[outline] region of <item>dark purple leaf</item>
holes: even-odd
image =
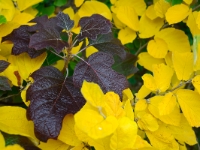
[[[87,63],[82,61],[78,63],[76,67],[75,68],[73,78],[74,83],[80,87],[81,87],[84,80],[86,80],[89,82],[94,82],[100,85],[102,89],[104,92],[105,93],[109,91],[113,91],[118,94],[121,95],[123,90],[127,88],[128,88],[128,82],[126,78],[122,75],[114,71],[111,67],[113,65],[114,61],[112,55],[106,53],[100,52],[98,52],[91,55],[88,60]]]
[[[0,90],[4,91],[9,90],[11,90],[9,83],[9,81],[6,77],[0,76]]]
[[[24,52],[27,52],[31,58],[34,58],[40,55],[44,52],[44,50],[38,51],[34,50],[36,49],[30,48],[29,48],[30,34],[28,31],[29,26],[25,26],[26,25],[19,27],[20,28],[14,30],[11,34],[3,38],[5,39],[2,40],[9,40],[13,42],[14,44],[13,48],[12,49],[12,54],[14,55],[18,55]]]
[[[87,37],[88,38],[94,40],[97,38],[97,35],[102,34],[106,34],[112,31],[111,30],[112,25],[110,21],[102,16],[98,14],[95,14],[90,17],[84,17],[80,19],[79,23],[81,27],[81,30],[77,38],[78,38],[79,42],[80,41]]]
[[[57,16],[57,17],[59,20],[60,21],[56,24],[59,26],[63,29],[69,30],[74,26],[74,22],[72,19],[71,21],[69,15],[65,14],[61,12],[59,12]]]
[[[0,60],[0,72],[2,72],[8,67],[10,63],[6,61],[2,60]]]
[[[59,53],[61,52],[63,48],[68,46],[68,43],[62,40],[60,36],[60,32],[62,31],[62,28],[58,26],[57,25],[58,21],[59,22],[58,18],[54,17],[47,20],[47,18],[45,17],[41,17],[32,21],[36,21],[37,24],[29,29],[29,31],[33,31],[32,32],[36,30],[37,32],[35,33],[31,36],[29,46],[32,48],[36,48],[34,49],[38,50],[51,47],[57,51]],[[44,21],[44,22],[42,21],[43,19]]]
[[[128,53],[126,53],[126,57],[123,59],[122,59],[117,56],[114,57],[115,62],[112,67],[114,70],[121,74],[125,75],[127,77],[130,75],[135,74],[138,70],[138,68],[134,66],[135,62],[137,61],[137,57],[135,55]]]
[[[117,55],[121,57],[123,60],[126,56],[126,53],[124,47],[119,40],[114,38],[112,34],[113,33],[109,33],[107,34],[99,35],[96,40],[89,40],[89,45],[93,46],[99,50],[100,51],[112,54],[113,55]]]
[[[46,142],[50,138],[56,139],[59,134],[61,129],[62,121],[65,115],[70,113],[74,114],[86,103],[80,92],[79,88],[75,87],[71,79],[65,79],[61,72],[57,69],[50,66],[39,69],[30,76],[34,78],[34,82],[27,91],[27,100],[30,100],[30,105],[27,111],[27,117],[29,120],[33,120],[36,137],[42,141]]]

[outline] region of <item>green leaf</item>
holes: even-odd
[[[65,5],[67,2],[67,0],[55,0],[54,5],[59,7]]]
[[[31,142],[33,141],[31,141],[26,137],[18,135],[13,135],[2,132],[2,133],[4,137],[6,142],[6,146],[11,145],[18,144],[23,147],[23,148],[29,150],[27,149],[31,150],[29,149],[34,150],[39,150],[41,149],[37,147]]]
[[[0,15],[0,24],[5,23],[7,22],[6,18],[2,15]]]
[[[170,3],[171,3],[172,6],[178,4],[180,4],[184,1],[182,0],[164,0],[166,1]]]

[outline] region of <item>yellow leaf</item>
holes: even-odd
[[[26,109],[20,107],[8,106],[2,106],[4,107],[0,107],[0,115],[1,113],[0,122],[0,127],[1,131],[6,132],[6,133],[11,134],[20,135],[28,137],[37,142],[37,140],[34,134],[34,126],[32,121],[28,121],[26,118]]]
[[[168,115],[163,115],[161,116],[159,112],[159,103],[163,100],[164,96],[155,96],[151,98],[150,99],[150,104],[148,105],[148,109],[154,117],[158,118],[159,119],[163,122],[167,124],[178,126],[180,123],[181,115],[180,110],[178,106],[176,106],[172,112]]]
[[[174,69],[178,79],[180,80],[184,80],[185,81],[189,80],[193,72],[193,53],[189,52],[185,53],[181,53],[175,52],[172,54],[172,59],[174,67]]]
[[[145,14],[149,19],[153,20],[157,18],[158,17],[154,9],[154,5],[150,5],[146,10]]]
[[[80,8],[78,11],[78,13],[80,17],[81,18],[86,16],[90,16],[94,14],[99,14],[110,20],[112,20],[112,15],[108,7],[104,3],[96,1],[86,1]]]
[[[167,65],[168,66],[172,68],[173,68],[172,56],[172,52],[168,51],[167,55],[165,57],[165,61]]]
[[[33,16],[36,16],[38,12],[38,10],[32,7],[30,7],[26,9],[22,12],[29,14]]]
[[[3,15],[6,19],[7,21],[11,21],[12,20],[15,13],[15,8],[12,1],[10,0],[1,0],[0,3],[0,15]]]
[[[144,148],[151,147],[151,146],[147,141],[142,139],[141,137],[137,135],[137,137],[135,143],[133,147],[134,149],[138,149],[141,150],[139,149]],[[147,148],[147,150],[148,150],[148,149]]]
[[[40,144],[41,145],[37,146],[43,150],[67,150],[69,147],[70,146],[58,140],[50,139],[46,142],[48,143],[40,142]]]
[[[193,36],[198,35],[200,34],[200,28],[198,28],[198,26],[196,22],[197,16],[198,16],[198,12],[197,11],[193,11],[195,12],[190,13],[188,17],[187,22],[186,22],[188,27],[189,27],[191,32]]]
[[[34,23],[27,23],[34,18],[34,16],[30,14],[26,13],[22,12],[24,13],[19,12],[13,19],[12,22],[18,23],[20,25],[31,25]]]
[[[98,48],[97,50],[94,46],[89,46],[86,50],[86,56],[87,58],[94,53],[98,52]]]
[[[134,97],[131,90],[128,88],[122,91],[123,99],[122,97],[123,101],[129,100],[133,100],[134,98]]]
[[[156,91],[157,89],[155,82],[155,81],[154,77],[150,74],[144,74],[142,77],[144,84],[144,86],[148,88],[148,89],[152,91]]]
[[[200,95],[198,93],[191,90],[183,89],[181,89],[176,92],[176,94],[177,98],[180,105],[182,111],[184,115],[188,121],[191,126],[194,127],[199,127],[200,125],[200,103],[199,98],[200,100]]]
[[[117,118],[123,117],[125,114],[124,110],[122,108],[122,102],[120,100],[119,94],[118,96],[116,93],[112,92],[107,92],[104,97],[105,105],[104,107],[103,107],[106,113],[106,116],[113,116]]]
[[[139,93],[134,94],[136,95],[136,99],[143,99],[144,98],[151,93],[151,89],[150,91],[146,86],[142,85],[138,92]]]
[[[179,4],[175,5],[169,8],[166,13],[165,15],[166,19],[169,24],[174,24],[180,22],[186,18],[189,14],[191,10],[187,5],[183,4]]]
[[[179,126],[168,126],[168,127],[170,131],[173,135],[178,141],[182,141],[190,145],[195,145],[197,143],[196,136],[192,128],[189,124],[186,119],[183,115],[181,115],[181,119],[180,124]]]
[[[156,131],[159,127],[158,123],[156,118],[155,118],[149,113],[145,111],[137,113],[137,119],[138,119],[137,123],[141,130],[143,130]]]
[[[3,57],[7,57],[12,54],[11,53],[11,52],[13,45],[12,43],[3,42],[1,43],[0,44],[0,55],[5,56]]]
[[[153,66],[153,74],[157,88],[159,91],[160,92],[164,92],[169,88],[171,81],[171,80],[173,73],[173,69],[172,69],[166,65],[162,64],[156,64],[154,65]]]
[[[42,0],[34,0],[30,1],[22,0],[15,0],[17,4],[19,9],[21,10],[19,11],[22,11],[29,7],[39,3],[40,2],[44,1]]]
[[[5,142],[4,137],[0,131],[0,149],[6,148],[5,147],[6,143]]]
[[[175,51],[180,52],[184,53],[182,52],[190,52],[190,44],[188,38],[188,36],[181,30],[180,30],[173,28],[166,28],[164,29],[163,29],[155,35],[155,38],[160,38],[162,39],[167,43],[168,47],[169,50],[174,52]]]
[[[3,37],[9,34],[15,29],[21,26],[19,25],[21,24],[19,24],[15,22],[8,22],[4,24],[2,24],[0,25],[0,29],[1,33],[0,31],[0,37]]]
[[[118,127],[111,137],[110,142],[110,146],[112,150],[122,150],[126,148],[132,148],[135,142],[137,135],[137,126],[135,122],[126,117],[124,117],[119,119],[119,123]]]
[[[57,63],[56,61],[54,65],[53,63],[53,66],[61,71],[64,69],[65,61],[63,60],[58,60]]]
[[[172,112],[173,112],[174,109],[177,104],[175,95],[171,92],[170,92],[166,94],[165,95],[162,100],[159,104],[159,107],[158,107],[160,115],[162,116],[164,115],[168,115]]]
[[[85,143],[89,143],[87,142],[91,139],[90,138],[87,134],[77,127],[77,126],[75,123],[74,129],[75,133],[79,140]]]
[[[62,12],[69,15],[70,17],[70,19],[74,19],[74,14],[75,16],[74,11],[72,7],[67,7],[69,8],[64,9]]]
[[[134,9],[138,16],[144,15],[142,14],[145,12],[146,8],[146,4],[144,0],[118,0],[117,2],[116,0],[115,6],[112,10],[115,14],[118,10],[118,8],[122,6],[122,7],[126,6],[130,6],[130,7],[134,8]]]
[[[83,4],[84,0],[75,0],[74,3],[76,6],[77,7],[79,7]]]
[[[160,28],[164,25],[164,19],[158,18],[157,18],[153,20],[149,19],[146,15],[147,14],[143,14],[141,18],[140,19],[139,23],[140,27],[139,32],[139,37],[142,38],[148,38],[154,36],[158,31],[159,33]]]
[[[39,69],[43,63],[46,58],[47,54],[48,53],[44,53],[37,57],[32,59],[27,53],[23,53],[17,56],[12,55],[9,57],[9,61],[14,64],[18,67],[19,73],[22,78],[22,79],[26,80],[30,80],[28,79],[30,75],[30,74]]]
[[[79,145],[81,142],[77,137],[74,130],[75,121],[74,120],[74,116],[72,114],[68,114],[68,116],[67,114],[63,120],[62,124],[62,128],[58,137],[59,140],[69,145],[74,146]]]
[[[126,117],[131,118],[129,119],[134,120],[134,114],[133,109],[131,104],[130,99],[126,101],[124,106],[124,110],[126,114]]]
[[[164,59],[158,59],[153,57],[146,52],[141,52],[138,57],[138,63],[146,69],[152,71],[153,70],[152,65],[154,64],[158,64],[165,63]]]
[[[147,109],[147,101],[145,99],[141,99],[138,101],[137,102],[135,106],[135,112],[136,114],[141,111],[143,111]]]
[[[119,20],[126,25],[131,29],[135,31],[138,31],[139,29],[139,21],[138,16],[135,11],[133,7],[127,6],[120,6],[117,11],[116,15]]]
[[[154,40],[150,40],[148,43],[147,48],[148,53],[153,57],[156,58],[165,58],[166,55],[168,51],[168,47],[166,43],[163,39],[158,38],[154,38]]]
[[[186,4],[190,5],[191,4],[193,0],[183,0]]]
[[[13,144],[15,145],[9,145],[3,149],[1,150],[24,150],[24,147],[23,149],[20,145],[16,144]]]
[[[113,133],[117,127],[118,123],[116,118],[112,116],[109,116],[104,119],[103,116],[100,115],[99,112],[89,109],[84,109],[75,114],[75,122],[78,128],[80,129],[84,132],[88,134],[88,136],[94,139],[102,138],[107,136]],[[88,117],[85,117],[86,116]]]
[[[91,138],[88,142],[88,144],[94,147],[95,149],[96,150],[111,150],[109,143],[110,145],[110,136],[107,136],[107,137],[100,139],[95,139],[97,140],[92,139]]]
[[[131,43],[136,37],[137,36],[135,31],[131,29],[128,27],[125,28],[120,30],[118,34],[118,39],[120,40],[123,45],[129,43]]]
[[[200,36],[198,35],[196,36],[194,36],[193,39],[193,54],[194,58],[193,65],[194,63],[193,70],[195,71],[200,70]]]
[[[105,102],[103,98],[104,94],[101,89],[99,85],[95,83],[91,82],[84,81],[82,85],[81,92],[84,97],[87,101],[88,103],[95,107],[100,107],[104,106]]]
[[[121,22],[117,17],[115,13],[112,13],[113,20],[115,25],[118,29],[122,29],[126,27],[126,25]]]
[[[192,83],[195,88],[195,90],[196,88],[199,94],[200,92],[200,75],[195,76],[192,80]]]
[[[196,22],[198,26],[198,29],[200,29],[200,13],[199,11],[196,19]]]
[[[170,3],[169,3],[165,0],[159,0],[154,4],[154,8],[156,15],[160,17],[160,18],[164,18],[165,16],[166,11],[167,13],[168,8],[170,8]]]
[[[83,43],[84,42],[80,42],[78,46],[72,48],[71,53],[75,55],[76,54],[78,53]]]
[[[154,132],[146,131],[146,134],[148,138],[149,139],[152,146],[158,149],[163,150],[179,150],[179,146],[177,142],[175,140],[173,136],[170,132],[168,132],[167,128],[163,126],[160,126],[158,130]]]
[[[86,146],[86,144],[82,143],[70,149],[71,150],[89,150]]]
[[[24,103],[27,107],[30,105],[30,100],[27,101],[26,98],[26,94],[27,90],[30,85],[31,84],[27,85],[26,84],[26,88],[22,90],[21,95],[21,97]]]

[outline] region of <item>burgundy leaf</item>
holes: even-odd
[[[134,65],[137,60],[137,57],[134,55],[130,53],[126,53],[126,57],[123,59],[120,58],[116,56],[114,58],[115,62],[112,67],[114,70],[121,74],[125,75],[127,77],[131,75],[136,73],[138,70],[139,69],[135,66]]]
[[[51,66],[47,66],[40,69],[32,74],[31,76],[34,80],[34,82],[27,91],[27,100],[30,100],[30,105],[27,111],[27,117],[29,120],[33,120],[34,124],[34,130],[37,138],[45,142],[50,138],[56,139],[59,134],[61,129],[62,121],[65,115],[70,113],[74,114],[86,103],[80,92],[79,88],[75,87],[71,79],[67,78],[65,79],[61,72],[57,69]]]
[[[95,14],[90,17],[84,17],[80,19],[79,23],[81,27],[81,30],[77,38],[78,38],[79,42],[80,41],[87,37],[88,38],[94,40],[97,38],[97,35],[102,34],[106,34],[112,31],[111,30],[112,25],[110,21],[102,16],[98,14]]]
[[[34,50],[36,49],[30,48],[29,47],[29,43],[31,34],[28,31],[29,26],[24,25],[24,26],[19,27],[19,28],[14,30],[11,34],[3,38],[3,40],[9,40],[13,42],[14,44],[13,48],[12,49],[12,54],[14,55],[18,55],[24,52],[27,52],[31,58],[34,58],[40,55],[44,52],[44,50],[38,51]]]
[[[99,50],[100,51],[112,54],[113,55],[117,55],[121,58],[124,59],[126,56],[126,52],[124,48],[124,47],[119,40],[114,38],[112,34],[113,33],[109,33],[107,34],[99,35],[96,40],[89,40],[89,45],[93,46]]]
[[[6,77],[0,76],[0,90],[4,91],[9,90],[11,90],[9,83],[9,81]]]
[[[0,72],[3,72],[10,64],[10,63],[4,60],[0,60]]]
[[[45,17],[41,17],[32,21],[38,23],[34,26],[29,28],[29,31],[33,32],[34,31],[38,31],[31,36],[29,45],[31,48],[35,48],[36,50],[40,50],[40,49],[52,47],[54,49],[59,53],[61,52],[63,48],[68,46],[68,43],[62,40],[60,36],[60,32],[62,31],[62,28],[58,26],[57,25],[58,21],[59,22],[58,18],[54,17],[47,20],[47,18]],[[45,20],[44,22],[42,21]]]
[[[104,92],[105,93],[109,91],[115,91],[113,92],[120,94],[118,95],[122,95],[122,91],[127,88],[128,88],[128,82],[125,76],[122,75],[114,71],[111,67],[114,62],[112,55],[105,53],[101,52],[97,52],[97,53],[92,54],[89,58],[87,62],[82,62],[84,61],[79,62],[75,68],[73,78],[74,83],[80,87],[81,87],[84,80],[86,80],[89,82],[94,82],[100,85],[102,89]]]
[[[59,20],[60,21],[56,24],[59,26],[63,29],[70,30],[74,25],[74,21],[70,19],[69,15],[65,14],[61,12],[59,12],[57,16],[57,17]]]

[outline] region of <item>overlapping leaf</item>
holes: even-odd
[[[8,67],[10,63],[4,60],[0,60],[0,72],[2,72]]]
[[[74,22],[72,19],[71,21],[69,15],[65,14],[61,12],[59,12],[59,15],[58,13],[57,17],[59,20],[58,24],[57,25],[62,28],[68,30],[69,30],[74,26]]]
[[[127,88],[128,88],[128,83],[125,77],[122,75],[112,70],[111,66],[112,66],[114,62],[113,57],[109,54],[108,54],[101,52],[100,52],[92,54],[87,61],[87,62],[82,61],[78,63],[74,71],[74,75],[73,79],[74,83],[80,87],[81,87],[84,80],[85,80],[89,82],[94,82],[100,85],[100,86],[104,92],[113,91],[118,94],[121,95],[123,90]]]
[[[80,41],[87,37],[88,38],[94,40],[97,38],[97,35],[102,34],[106,34],[110,32],[111,32],[111,22],[102,16],[98,14],[95,14],[90,17],[84,17],[80,19],[79,23],[81,27],[81,29],[80,33],[77,38]]]
[[[55,68],[49,66],[40,69],[32,74],[31,76],[34,80],[34,82],[27,91],[27,99],[30,100],[30,105],[28,109],[27,114],[28,119],[34,120],[35,133],[37,137],[42,141],[46,141],[50,138],[57,138],[61,128],[62,121],[65,115],[71,113],[75,113],[84,105],[85,101],[80,92],[79,88],[75,87],[70,78],[65,79],[61,72]]]
[[[114,38],[112,34],[113,33],[109,33],[107,34],[102,34],[98,36],[96,40],[89,40],[89,45],[93,46],[99,50],[100,51],[108,53],[115,55],[117,55],[122,58],[122,59],[126,57],[126,53],[123,46],[119,40]]]
[[[39,30],[39,31],[35,33],[31,36],[29,45],[31,48],[35,48],[36,50],[40,50],[44,48],[48,48],[50,47],[54,48],[59,54],[63,48],[68,46],[68,43],[62,40],[60,36],[60,32],[62,31],[62,28],[57,25],[58,24],[60,20],[56,17],[48,19],[45,17],[39,17],[41,18],[34,19],[33,22],[39,23],[32,27],[31,27],[29,31],[34,31]]]
[[[4,38],[4,40],[9,40],[13,42],[14,44],[13,48],[12,49],[12,54],[14,55],[18,55],[24,52],[27,52],[31,58],[34,58],[38,56],[44,52],[43,50],[39,51],[34,50],[36,49],[30,48],[29,49],[30,33],[28,31],[28,26],[24,25],[26,26],[22,26],[19,28],[14,30],[11,34]]]

